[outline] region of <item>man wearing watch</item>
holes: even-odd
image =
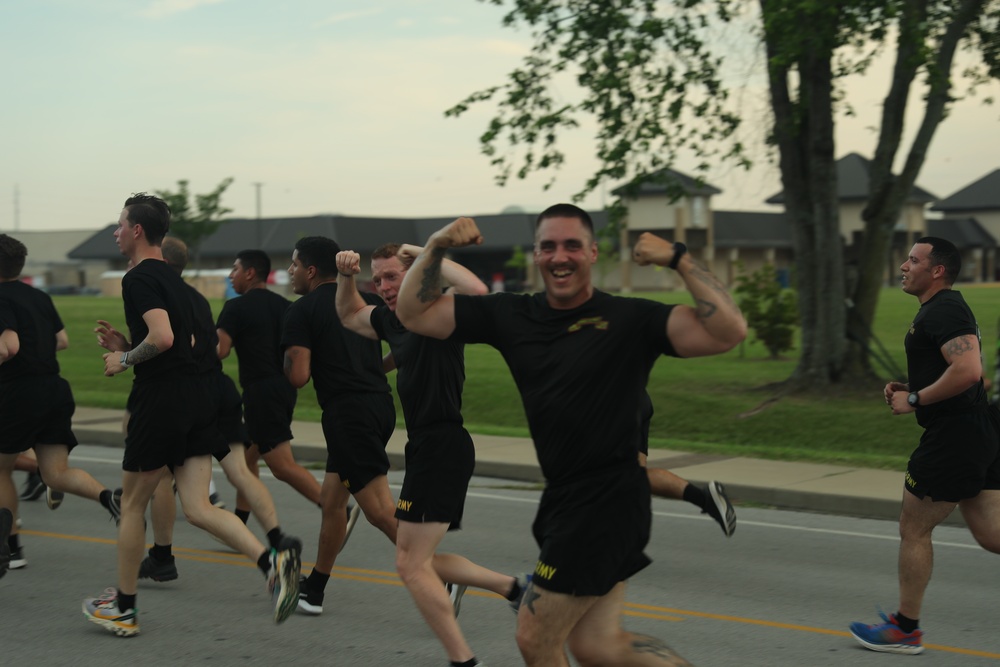
[[[923,651],[919,618],[933,563],[932,530],[958,507],[977,542],[989,551],[1000,554],[1000,528],[995,519],[1000,513],[1000,412],[988,402],[984,385],[980,334],[974,315],[959,292],[951,288],[961,269],[961,254],[950,241],[934,237],[923,237],[916,242],[902,266],[902,291],[917,297],[921,305],[905,337],[909,383],[891,381],[884,387],[884,399],[894,415],[913,414],[924,431],[906,469],[900,525],[899,578],[899,611],[872,625],[853,623],[850,632],[864,646],[875,651],[915,654]]]

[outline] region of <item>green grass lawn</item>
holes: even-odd
[[[648,387],[656,409],[651,429],[651,446],[711,453],[896,468],[901,468],[921,433],[912,416],[893,417],[885,406],[880,392],[887,377],[866,387],[854,387],[827,398],[785,396],[778,400],[765,387],[788,377],[796,365],[795,350],[782,360],[770,360],[762,344],[753,342],[753,332],[742,346],[723,356],[684,360],[662,358],[654,368]],[[97,319],[108,319],[118,327],[125,327],[121,301],[116,298],[68,296],[54,298],[70,337],[70,348],[59,354],[63,375],[70,381],[78,404],[123,409],[130,387],[129,376],[103,377],[102,351],[92,330]],[[519,396],[501,356],[488,346],[476,345],[466,347],[466,381],[463,412],[470,432],[527,436],[527,428]],[[896,288],[886,288],[881,296],[873,331],[900,367],[905,368],[903,338],[919,303]],[[987,377],[992,378],[997,340],[997,317],[1000,312],[1000,287],[965,285],[961,290],[977,315],[982,331]],[[320,415],[311,384],[300,391],[295,418],[318,422]],[[687,303],[690,297],[683,293],[641,295],[669,303]],[[234,355],[225,361],[226,372],[236,379],[237,365]],[[212,302],[216,315],[222,307],[222,300]],[[397,405],[399,425],[404,423]]]

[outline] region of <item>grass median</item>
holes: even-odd
[[[723,356],[696,359],[659,359],[651,375],[648,387],[656,409],[651,428],[651,446],[730,456],[742,456],[902,469],[921,432],[912,416],[894,417],[886,408],[880,393],[887,373],[877,368],[881,379],[864,386],[837,387],[826,396],[784,396],[778,399],[768,385],[785,380],[795,368],[797,349],[780,360],[772,360],[751,332],[745,344]],[[58,353],[63,375],[71,384],[78,405],[123,409],[131,384],[129,375],[104,378],[101,350],[92,331],[98,319],[106,319],[124,330],[124,317],[120,298],[68,296],[53,298],[70,336],[70,348]],[[509,371],[498,353],[485,345],[471,345],[466,348],[466,381],[462,411],[471,433],[517,436],[528,436],[522,405]],[[895,288],[884,289],[872,330],[898,366],[905,370],[903,338],[919,304],[916,299]],[[1000,285],[960,285],[960,289],[978,317],[982,333],[987,377],[992,379],[997,341],[997,318],[1000,313]],[[311,383],[300,391],[295,419],[319,422],[320,414]],[[655,293],[638,295],[668,303],[689,303],[687,293]],[[233,355],[224,362],[225,372],[237,378],[237,362]],[[221,309],[222,300],[211,302],[216,316]],[[404,424],[397,402],[398,425]]]

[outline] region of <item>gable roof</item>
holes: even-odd
[[[1000,169],[997,169],[963,188],[931,207],[931,210],[947,212],[1000,210]]]
[[[632,196],[636,197],[662,195],[666,194],[673,195],[679,190],[679,194],[690,196],[708,196],[720,194],[721,190],[703,180],[669,168],[664,168],[648,176],[648,180],[642,182]],[[623,196],[628,189],[628,185],[619,187],[611,192],[617,196]]]
[[[839,201],[867,201],[870,195],[869,184],[871,161],[856,153],[850,153],[836,161],[837,178],[838,182],[837,192]],[[926,204],[934,201],[938,198],[915,184],[906,200],[906,203]],[[785,200],[783,190],[764,201],[770,204],[783,204]]]
[[[952,242],[958,249],[977,248],[993,248],[998,244],[990,233],[974,218],[948,218],[942,219],[927,220],[927,227],[928,235],[943,238]]]

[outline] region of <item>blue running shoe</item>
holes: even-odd
[[[879,614],[884,622],[879,624],[869,625],[857,622],[851,624],[850,631],[856,640],[866,648],[874,651],[904,654],[918,654],[923,652],[922,639],[923,632],[918,628],[909,634],[901,630],[894,615],[886,616],[881,610]]]

